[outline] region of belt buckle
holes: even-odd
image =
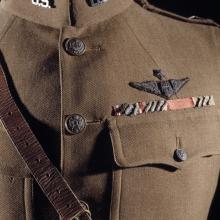
[[[84,209],[84,211],[80,212],[75,216],[74,216],[72,220],[85,220],[83,219],[88,220],[92,220],[91,215],[91,213],[89,209],[89,205],[84,201],[80,200],[82,201],[80,201]]]

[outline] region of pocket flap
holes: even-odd
[[[197,158],[212,155],[220,154],[220,110],[215,106],[198,109],[187,109],[168,112],[148,113],[132,117],[125,117],[121,116],[109,118],[107,121],[113,148],[114,160],[119,167],[130,167],[141,166],[149,164],[164,164],[173,166],[179,168],[184,165]],[[187,160],[180,162],[175,159],[175,150],[179,148],[184,149],[187,155]]]

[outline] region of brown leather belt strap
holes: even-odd
[[[79,200],[71,189],[66,181],[58,170],[52,163],[45,153],[42,147],[23,116],[18,107],[14,101],[10,92],[5,74],[0,63],[0,118],[9,136],[15,147],[29,168],[33,176],[39,185],[42,190],[63,220],[77,220],[81,219],[86,220],[91,220],[91,215],[87,204]]]

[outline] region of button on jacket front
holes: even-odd
[[[106,1],[79,0],[45,1],[29,0],[0,0],[0,61],[8,80],[9,87],[18,106],[52,163],[58,168],[73,191],[91,212],[92,219],[97,220],[218,220],[219,213],[220,121],[220,32],[219,25],[209,20],[186,18],[149,5],[146,0],[110,0]],[[26,164],[15,148],[2,123],[0,129],[0,220],[58,220],[62,219],[36,182]]]

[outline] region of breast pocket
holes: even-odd
[[[188,109],[166,112],[147,113],[133,117],[127,117],[121,116],[109,118],[108,121],[109,133],[110,133],[115,163],[117,167],[113,172],[112,198],[111,207],[111,220],[125,220],[130,219],[134,220],[169,219],[181,220],[192,219],[196,220],[207,219],[215,192],[219,175],[220,155],[220,109],[214,106],[197,109]]]

